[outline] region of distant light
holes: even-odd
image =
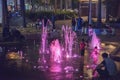
[[[21,59],[20,55],[16,52],[8,52],[8,54],[6,56],[7,59]]]
[[[71,56],[68,55],[65,57],[69,58]]]
[[[32,67],[35,69],[36,67],[37,66]]]
[[[79,56],[76,54],[75,53],[73,57],[75,57],[75,58]]]
[[[80,70],[78,69],[74,70],[77,72]]]

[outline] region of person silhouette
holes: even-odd
[[[103,61],[97,66],[93,72],[93,75],[96,70],[102,79],[103,78],[108,79],[108,78],[117,74],[117,68],[115,62],[109,57],[107,53],[103,53],[102,55]]]

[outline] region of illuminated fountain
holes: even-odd
[[[39,69],[44,70],[48,69],[52,72],[62,72],[62,70],[65,70],[66,72],[71,71],[78,70],[76,67],[74,70],[74,68],[71,62],[73,58],[79,55],[73,55],[79,52],[76,51],[76,48],[78,49],[80,47],[76,47],[76,43],[75,44],[77,36],[76,35],[74,31],[72,31],[71,27],[65,26],[63,26],[62,29],[62,33],[60,34],[64,35],[60,38],[62,39],[61,41],[57,39],[54,39],[53,42],[52,40],[50,44],[47,43],[48,39],[47,37],[50,37],[48,36],[47,35],[48,32],[47,27],[43,27],[41,37],[41,44],[39,52],[38,67]],[[47,57],[45,56],[49,56],[49,58]],[[47,66],[50,65],[50,67]],[[50,54],[47,54],[48,53]]]
[[[61,59],[61,55],[62,53],[60,44],[58,39],[54,40],[53,40],[50,45],[51,56],[51,60],[52,59],[56,62],[60,63]]]
[[[91,40],[89,44],[89,48],[90,54],[88,57],[89,61],[87,67],[86,65],[87,69],[87,72],[90,72],[88,73],[89,77],[96,76],[96,74],[94,75],[92,75],[92,72],[96,67],[99,63],[98,64],[99,60],[100,50],[101,48],[100,43],[101,45],[100,40],[97,36],[95,32],[96,31],[92,31]]]
[[[96,31],[93,31],[92,36],[91,42],[89,43],[90,47],[89,48],[93,51],[89,52],[91,53],[90,56],[92,60],[92,64],[96,64],[97,65],[98,64],[98,60],[100,52],[100,40],[97,36],[95,32]]]
[[[91,56],[92,61],[91,59],[91,64],[97,65],[98,63],[99,56],[100,52],[96,46],[91,53],[90,58]]]
[[[41,44],[40,42],[41,45],[39,51],[39,55],[38,64],[39,66],[37,67],[43,70],[44,70],[49,67],[46,65],[47,63],[45,56],[48,52],[47,46],[48,48],[47,43],[47,36],[48,32],[47,31],[47,27],[44,27],[43,25],[42,29],[41,40]]]
[[[45,53],[46,51],[46,49],[47,45],[46,47],[47,43],[46,44],[47,40],[47,29],[48,28],[44,27],[42,29],[41,41],[42,40],[41,46],[40,53]]]
[[[50,71],[53,72],[62,72],[61,62],[62,58],[62,53],[60,44],[58,39],[53,40],[50,44],[50,51],[51,55],[50,55],[51,57],[50,60],[51,58],[50,62],[51,60],[51,64]]]
[[[93,31],[92,38],[90,44],[90,49],[92,49],[90,57],[94,60],[92,60],[93,64],[96,64],[97,66],[99,57],[101,47],[100,46],[100,40],[96,35],[95,31]]]
[[[62,36],[64,40],[64,50],[66,54],[66,57],[70,57],[73,56],[73,46],[75,41],[74,41],[76,37],[76,33],[73,31],[72,31],[71,27],[65,26],[62,27],[63,35],[64,36]]]
[[[91,41],[89,45],[90,45],[90,49],[94,49],[96,46],[99,50],[100,48],[100,40],[96,35],[95,31],[93,31],[92,37]]]
[[[50,66],[51,64],[50,71],[53,72],[63,72],[63,69],[66,73],[69,72],[78,71],[78,68],[75,68],[71,62],[74,58],[75,57],[79,56],[74,54],[78,53],[76,50],[76,48],[78,49],[79,47],[76,47],[76,38],[77,38],[76,33],[72,31],[71,27],[65,26],[63,26],[62,29],[62,34],[61,32],[62,36],[62,39],[61,43],[58,39],[53,40],[50,44],[50,57],[51,55],[50,60],[51,58],[50,62],[51,60],[50,64],[51,62]]]

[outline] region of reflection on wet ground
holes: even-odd
[[[9,79],[14,80],[79,80],[81,76],[82,78],[83,76],[84,75],[80,75],[80,65],[82,65],[81,62],[82,61],[80,55],[79,57],[79,53],[72,56],[73,57],[68,57],[62,56],[62,59],[60,63],[58,62],[54,62],[50,57],[50,53],[46,54],[40,54],[39,56],[39,42],[33,41],[28,43],[24,46],[19,47],[15,46],[12,46],[8,47],[8,45],[5,49],[5,52],[15,52],[22,56],[22,58],[20,59],[16,59],[8,60],[7,64],[4,65],[7,67],[2,67],[0,68],[4,70],[0,70],[1,79],[0,80],[11,80]],[[102,48],[103,48],[100,53],[104,52],[104,51],[112,53],[116,48],[117,47],[116,45],[112,45],[108,43],[105,45],[107,43],[102,43]],[[89,63],[88,56],[88,52],[86,48],[85,60],[84,61],[84,66],[85,66]],[[85,76],[84,78],[90,79],[88,78],[88,74],[86,68],[86,67],[84,67],[84,72]],[[39,57],[41,62],[38,62]],[[22,55],[20,54],[22,51]],[[114,58],[117,59],[119,58]]]

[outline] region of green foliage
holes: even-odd
[[[31,4],[33,5],[37,4],[41,4],[42,3],[41,0],[31,0]]]
[[[51,11],[46,11],[34,12],[26,11],[26,17],[31,20],[34,21],[35,21],[39,18],[41,18],[41,19],[45,17],[43,16],[45,16],[50,19],[51,19],[52,14],[54,13],[56,17],[56,20],[71,19],[74,15],[76,17],[77,14],[73,12],[67,11],[61,11],[59,10],[55,12],[55,13]]]

